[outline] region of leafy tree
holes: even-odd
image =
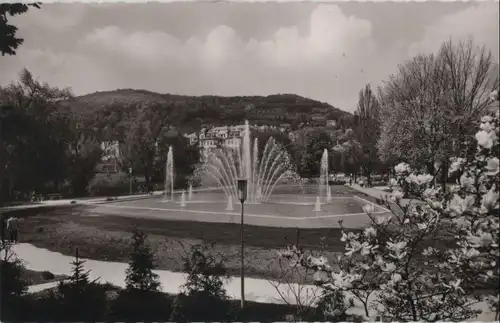
[[[493,101],[489,96],[491,91],[498,88],[498,66],[493,63],[491,53],[486,52],[485,48],[475,48],[472,41],[455,44],[450,41],[444,43],[437,55],[420,55],[399,67],[397,73],[389,79],[380,92],[382,115],[382,129],[378,146],[382,159],[407,162],[414,167],[425,168],[431,175],[435,175],[437,171],[436,165],[445,163],[445,157],[455,150],[463,151],[463,146],[472,141],[472,131],[475,120],[486,111]],[[452,148],[454,142],[456,147]]]
[[[326,149],[330,151],[333,146],[332,136],[325,129],[317,128],[313,128],[311,129],[303,129],[299,135],[299,139],[294,142],[293,152],[295,161],[298,161],[298,171],[302,177],[313,177],[319,175],[320,169],[320,162],[324,149]]]
[[[332,148],[335,165],[340,165],[344,172],[356,175],[359,171],[360,164],[363,154],[362,147],[361,143],[357,140],[356,135],[352,129],[347,129],[342,135],[338,137],[337,144]]]
[[[161,285],[158,279],[158,275],[153,272],[154,264],[154,256],[150,248],[146,242],[147,237],[142,231],[135,230],[132,238],[133,240],[133,250],[130,256],[129,266],[126,271],[126,289],[134,289],[142,291],[160,291]]]
[[[360,91],[357,110],[355,113],[355,130],[356,136],[361,146],[360,165],[363,170],[364,175],[367,176],[368,184],[371,185],[371,178],[370,176],[378,165],[378,159],[377,142],[380,136],[380,109],[378,101],[373,93],[369,84],[365,88]]]
[[[155,160],[158,156],[160,140],[170,130],[172,121],[170,111],[174,105],[169,105],[165,107],[160,104],[154,104],[149,105],[145,105],[139,110],[134,118],[127,120],[128,128],[125,132],[122,153],[122,168],[127,169],[130,167],[142,171],[145,178],[146,185],[150,190],[152,177],[155,170]]]
[[[272,131],[255,131],[250,134],[253,136],[253,139],[258,138],[259,150],[262,153],[265,146],[268,140],[272,137],[279,143],[285,147],[285,149],[290,150],[291,145],[291,141],[285,133],[279,131],[275,131],[271,130]]]
[[[67,162],[68,172],[67,176],[71,186],[73,195],[78,196],[84,196],[87,192],[87,186],[95,175],[95,170],[97,163],[101,160],[102,154],[102,150],[96,139],[89,135],[89,136],[82,133],[72,133],[71,137],[68,138]]]
[[[0,88],[0,105],[2,109],[0,116],[2,138],[0,146],[1,153],[0,178],[5,179],[4,174],[8,174],[6,185],[1,186],[20,191],[27,191],[34,189],[41,191],[48,182],[62,180],[64,173],[64,157],[65,149],[62,136],[59,130],[64,126],[64,122],[58,117],[57,104],[60,100],[71,98],[70,90],[54,88],[35,80],[29,71],[23,69],[20,73],[19,82],[13,83],[4,88]]]
[[[16,37],[16,33],[19,29],[13,25],[9,24],[8,18],[14,16],[23,14],[27,12],[30,7],[40,9],[42,3],[31,3],[27,4],[15,3],[2,3],[0,6],[0,51],[4,57],[5,54],[12,55],[16,55],[16,49],[23,43],[24,39]]]
[[[196,165],[200,159],[199,150],[197,146],[190,146],[188,140],[182,136],[181,132],[173,131],[169,131],[159,138],[158,145],[158,150],[157,157],[154,164],[155,175],[154,179],[158,182],[163,183],[165,178],[165,168],[167,155],[169,147],[172,146],[174,154],[175,180],[174,187],[185,188],[189,181],[192,180],[192,176]]]

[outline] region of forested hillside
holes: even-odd
[[[157,117],[167,118],[182,131],[194,131],[205,125],[222,125],[241,124],[243,120],[248,119],[252,123],[272,125],[289,124],[294,128],[298,128],[302,124],[308,124],[312,126],[324,126],[327,119],[339,120],[350,117],[350,113],[340,110],[328,104],[291,94],[282,94],[266,96],[238,96],[232,97],[210,96],[188,96],[163,94],[142,90],[123,89],[114,91],[100,92],[77,97],[63,103],[63,105],[83,116],[92,118],[99,128],[105,127],[109,128],[119,124],[126,120],[128,116],[135,116],[139,110],[148,109],[159,111]]]

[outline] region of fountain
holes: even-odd
[[[164,195],[164,200],[166,201],[170,200],[173,201],[174,199],[174,165],[173,150],[172,146],[169,146],[166,163],[165,170],[165,174]],[[169,196],[170,194],[170,198],[169,200]]]
[[[331,186],[327,183],[327,197],[326,199],[329,204],[332,200],[331,190]]]
[[[190,184],[188,190],[188,200],[192,200],[193,196],[193,191],[192,184]]]
[[[236,149],[227,147],[219,148],[209,154],[206,162],[203,166],[205,171],[213,178],[224,191],[226,196],[231,196],[233,201],[238,199],[236,184],[238,178],[246,178],[248,181],[248,186],[247,203],[252,204],[267,202],[274,188],[279,181],[293,174],[291,159],[287,151],[272,137],[267,141],[261,156],[259,153],[259,147],[257,138],[255,138],[252,147],[251,143],[249,122],[246,120],[242,140]]]
[[[228,200],[227,205],[225,210],[228,211],[234,211],[234,208],[232,196],[228,196]]]
[[[185,191],[183,190],[181,194],[180,202],[180,206],[182,207],[186,207],[187,203],[186,205],[186,200]]]
[[[320,197],[317,197],[316,200],[314,210],[316,212],[320,212],[321,210],[321,206]]]
[[[322,196],[328,196],[328,192],[329,170],[329,161],[328,150],[324,149],[321,159],[320,166],[320,176],[318,185],[318,191],[321,197]]]

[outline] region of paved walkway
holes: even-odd
[[[54,282],[50,282],[41,284],[32,285],[28,286],[28,293],[31,294],[39,292],[45,290],[57,287],[60,281],[52,281]],[[66,281],[68,280],[64,280],[62,281]]]
[[[382,198],[385,196],[389,196],[392,194],[391,193],[383,191],[382,189],[370,187],[361,187],[361,186],[357,184],[354,184],[350,186],[350,187],[360,192],[375,198]]]
[[[150,194],[139,194],[119,196],[114,196],[115,199],[111,201],[108,200],[109,197],[87,198],[64,199],[58,200],[47,200],[38,202],[31,204],[26,204],[13,206],[9,206],[0,208],[0,210],[7,210],[24,209],[44,207],[53,206],[70,205],[75,203],[80,204],[97,204],[113,202],[127,200],[142,199],[147,198],[153,196],[162,196],[164,191],[155,191]],[[211,191],[219,188],[206,188],[204,189],[193,189],[193,192]],[[176,194],[181,194],[184,190],[178,190],[173,192]]]
[[[360,192],[375,198],[383,199],[385,197],[390,197],[392,193],[383,191],[383,188],[387,188],[385,187],[381,187],[377,188],[371,187],[372,188],[366,187],[362,187],[358,184],[354,184],[350,187]],[[401,199],[401,203],[402,205],[406,205],[408,203],[412,202],[414,203],[419,201],[415,199],[408,199],[404,198],[406,199]]]

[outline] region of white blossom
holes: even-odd
[[[492,157],[494,158],[489,158],[487,161],[487,165],[488,175],[495,175],[499,173],[499,159],[496,157]]]
[[[393,272],[396,268],[395,264],[391,262],[383,263],[383,261],[380,257],[379,261],[380,261],[384,264],[381,267],[381,269],[385,272]]]
[[[390,201],[391,200],[395,202],[398,202],[402,197],[403,199],[404,193],[399,190],[395,190],[391,193],[390,197]]]
[[[398,273],[395,273],[391,275],[391,282],[393,285],[396,284],[402,280],[402,276]]]
[[[464,187],[468,187],[474,185],[474,179],[466,174],[462,174],[462,176],[460,178],[460,184]]]
[[[499,198],[499,194],[495,192],[494,188],[491,188],[482,198],[482,206],[488,210],[492,210],[498,208]]]
[[[395,169],[396,174],[402,174],[402,173],[410,171],[410,168],[408,164],[404,163],[399,163],[399,164],[395,166],[394,171]]]
[[[493,132],[489,132],[482,130],[478,132],[477,132],[475,137],[477,141],[480,146],[487,149],[491,149],[493,145],[495,140],[497,139],[495,133]]]
[[[374,220],[377,225],[384,225],[388,223],[390,219],[390,217],[391,216],[378,214],[374,216]]]
[[[371,214],[373,213],[375,209],[373,205],[371,204],[367,204],[363,206],[363,211],[367,214]]]
[[[390,254],[391,257],[395,259],[401,259],[405,257],[406,256],[406,252],[402,250],[404,250],[407,244],[407,242],[406,241],[402,241],[395,243],[393,243],[389,241],[387,244],[388,249],[392,251],[393,253]]]
[[[494,243],[493,237],[490,233],[486,232],[481,232],[477,235],[472,235],[472,234],[467,237],[467,239],[473,248],[474,247],[479,248],[479,247],[488,246],[493,243]]]
[[[469,210],[470,210],[473,205],[474,201],[474,197],[470,196],[468,196],[464,199],[462,199],[459,195],[455,194],[454,195],[448,206],[448,209],[452,215],[456,216],[460,216],[461,215],[465,212]]]
[[[374,237],[376,236],[377,232],[373,227],[369,227],[364,229],[364,233],[365,237],[369,238]]]

